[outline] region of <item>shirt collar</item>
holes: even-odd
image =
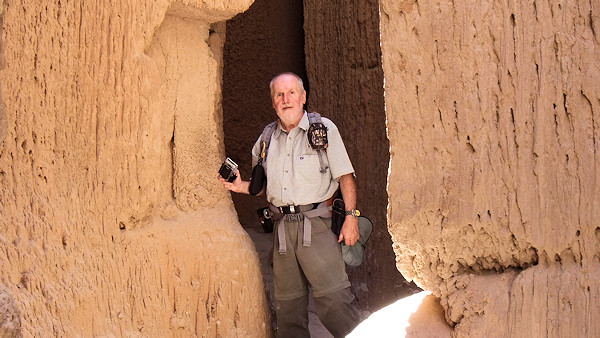
[[[309,127],[309,122],[308,118],[307,113],[305,110],[301,119],[297,127],[298,127],[306,131]],[[281,126],[281,123],[277,122],[277,128],[275,132],[275,138],[279,138],[280,134],[284,131],[283,130]]]

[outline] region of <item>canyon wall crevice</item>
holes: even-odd
[[[365,264],[347,270],[360,306],[372,312],[419,289],[405,281],[394,266],[394,255],[386,218],[388,199],[386,191],[389,159],[389,144],[386,133],[384,94],[384,81],[379,34],[379,3],[374,0],[324,2],[311,0],[304,0],[306,68],[311,90],[308,102],[308,110],[319,112],[333,121],[338,126],[356,173],[358,208],[374,222],[373,234],[367,243]]]
[[[308,90],[305,65],[302,0],[256,0],[248,10],[227,21],[227,36],[224,48],[223,85],[223,108],[224,140],[226,152],[239,166],[242,178],[249,178],[252,172],[250,150],[267,124],[278,118],[273,109],[269,91],[269,83],[274,76],[282,72],[291,71],[302,77]],[[258,221],[256,210],[267,206],[266,198],[239,194],[231,194],[241,223],[245,227],[257,226]]]

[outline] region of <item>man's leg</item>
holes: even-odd
[[[302,296],[301,297],[289,300],[275,300],[275,305],[277,321],[277,337],[285,338],[292,337],[305,337],[310,338],[310,333],[308,329],[308,312],[307,308],[308,304],[308,296]]]
[[[350,290],[350,288],[346,288],[320,297],[314,297],[315,305],[318,315],[321,321],[334,337],[344,337],[352,331],[357,326],[360,321],[360,316],[358,310],[350,303],[354,300],[354,296]]]
[[[291,222],[285,221],[287,250],[285,254],[278,253],[279,246],[278,239],[279,226],[274,230],[273,271],[274,269],[275,306],[277,321],[277,336],[282,338],[295,337],[310,337],[308,326],[308,291],[306,279],[298,263],[296,256],[298,237],[298,222]],[[302,238],[302,232],[299,237]]]
[[[331,218],[312,218],[312,245],[308,247],[298,247],[296,253],[303,271],[311,286],[318,316],[326,328],[336,337],[343,337],[354,329],[358,324],[360,320],[358,311],[351,303],[354,299],[345,269],[345,264],[342,258],[340,245],[337,241],[337,237],[330,230]]]

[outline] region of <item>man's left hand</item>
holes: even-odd
[[[360,235],[358,227],[358,218],[351,215],[347,215],[345,219],[339,235],[338,242],[342,242],[344,240],[346,245],[351,246],[355,244],[358,240]]]

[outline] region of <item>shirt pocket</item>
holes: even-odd
[[[317,154],[306,154],[298,156],[296,163],[297,173],[296,178],[299,183],[313,185],[320,184],[320,168],[319,159]]]

